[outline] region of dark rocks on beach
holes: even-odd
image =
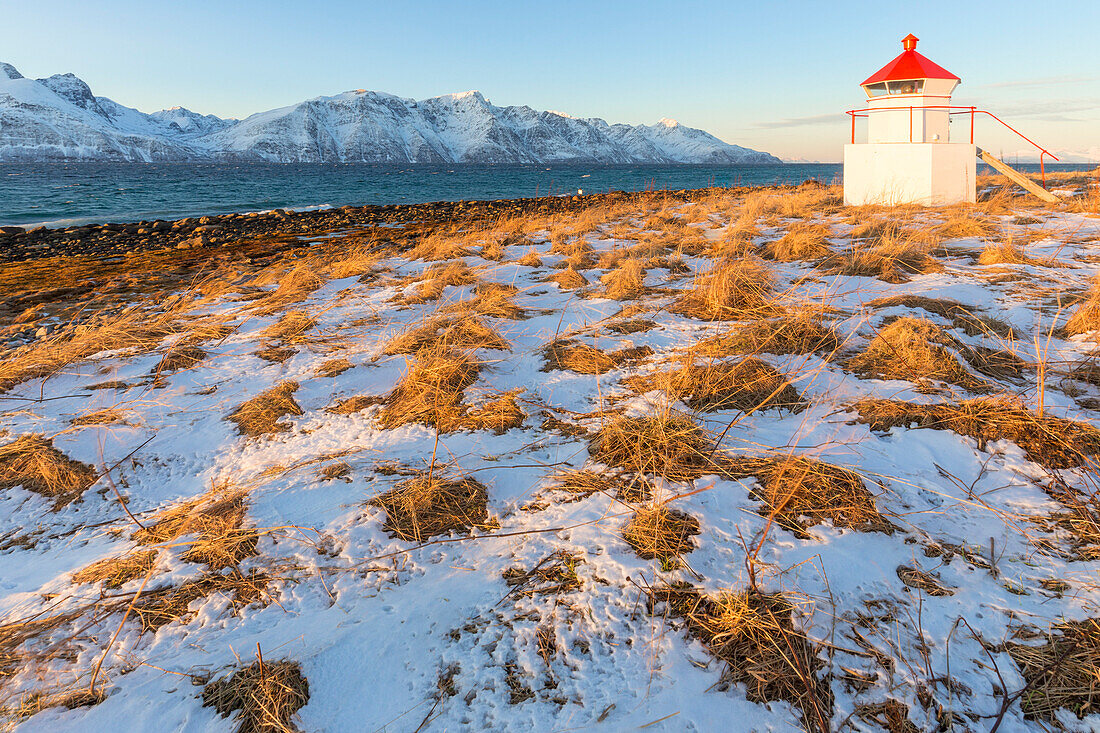
[[[60,255],[115,255],[162,249],[184,249],[214,245],[231,246],[238,240],[280,236],[308,237],[376,225],[430,224],[451,221],[493,219],[510,216],[541,216],[582,210],[594,205],[643,201],[656,197],[688,201],[712,195],[716,188],[667,191],[630,192],[514,199],[355,206],[297,212],[279,209],[261,214],[229,214],[186,218],[174,222],[150,221],[88,225],[54,229],[42,227],[27,231],[20,227],[0,227],[0,263]],[[721,189],[735,193],[745,193],[756,188]],[[779,190],[797,188],[793,186],[778,186]]]

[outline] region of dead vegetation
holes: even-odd
[[[220,486],[212,489],[201,497],[183,503],[154,515],[145,527],[135,532],[132,538],[142,545],[170,545],[185,537],[193,537],[178,543],[189,548],[181,555],[183,560],[206,565],[208,569],[215,571],[237,566],[242,561],[257,554],[258,534],[255,529],[244,525],[248,507],[246,491],[228,486]]]
[[[1061,330],[1064,334],[1070,336],[1089,333],[1100,329],[1100,279],[1097,279],[1084,302],[1079,305],[1070,316]]]
[[[604,296],[617,300],[630,300],[638,298],[646,292],[644,283],[646,272],[641,261],[632,257],[623,260],[619,263],[618,267],[602,277],[601,281],[605,286]]]
[[[860,476],[846,469],[825,462],[793,455],[771,458],[744,457],[735,460],[726,468],[730,475],[740,477],[756,476],[759,485],[750,490],[750,495],[764,505],[760,513],[801,538],[808,538],[807,528],[827,521],[835,527],[891,533],[895,527],[877,510],[874,499]]]
[[[154,550],[142,550],[129,553],[118,558],[109,558],[95,562],[79,570],[72,575],[72,583],[90,583],[102,581],[106,589],[117,589],[126,583],[145,576],[154,565],[158,553]]]
[[[761,252],[764,257],[784,262],[805,261],[815,261],[829,256],[832,252],[826,240],[831,234],[829,227],[823,224],[801,222],[792,226],[779,240],[767,242],[761,247]]]
[[[590,283],[585,276],[572,267],[567,268],[557,273],[549,275],[543,279],[543,282],[550,282],[555,283],[563,290],[575,290],[586,286]]]
[[[192,368],[202,362],[207,356],[207,352],[195,344],[185,339],[168,348],[153,371],[157,374],[174,372]]]
[[[392,489],[371,499],[368,503],[387,512],[383,527],[391,535],[406,541],[420,543],[434,537],[460,531],[486,527],[488,520],[486,487],[469,477],[452,477],[444,475],[441,470],[422,472],[400,483]]]
[[[650,347],[626,347],[616,351],[608,352],[571,339],[557,339],[543,348],[544,366],[542,371],[567,370],[581,374],[594,375],[603,374],[615,368],[643,361],[654,353]]]
[[[869,306],[882,309],[889,308],[921,309],[950,321],[953,327],[961,329],[969,336],[993,336],[1003,339],[1012,339],[1015,335],[1013,329],[1003,321],[975,313],[978,309],[950,300],[909,294],[881,298],[868,302]]]
[[[20,487],[54,500],[54,509],[60,509],[79,497],[99,476],[92,466],[72,459],[54,447],[52,440],[37,434],[26,434],[0,447],[0,490]]]
[[[882,328],[863,351],[848,362],[848,368],[864,377],[905,380],[924,386],[933,381],[941,381],[960,386],[974,392],[988,392],[991,386],[968,371],[953,352],[947,349],[943,344],[954,343],[938,326],[924,319],[903,317]]]
[[[303,415],[303,411],[294,399],[293,394],[298,388],[298,383],[291,381],[284,381],[241,404],[227,419],[236,424],[240,434],[250,437],[257,437],[290,430],[290,426],[279,421],[286,415],[299,416]]]
[[[782,374],[765,362],[751,357],[735,361],[710,361],[698,364],[691,353],[683,357],[680,368],[632,376],[623,380],[623,385],[636,392],[643,393],[661,389],[671,400],[679,400],[693,410],[706,412],[731,409],[748,413],[763,409],[786,409],[797,413],[806,405],[797,391]]]
[[[824,323],[822,314],[799,311],[775,318],[756,320],[733,328],[699,342],[698,349],[702,355],[720,357],[742,354],[768,353],[777,355],[818,353],[833,354],[840,349],[841,338],[834,329]]]
[[[502,575],[506,583],[510,588],[509,595],[516,597],[544,596],[548,595],[557,596],[580,589],[583,585],[577,573],[577,566],[584,562],[580,555],[566,550],[558,550],[545,557],[529,569],[518,567],[507,568]]]
[[[765,264],[757,258],[751,256],[735,259],[725,259],[717,261],[709,272],[696,278],[694,286],[670,306],[670,312],[705,321],[730,320],[747,320],[769,315],[775,310],[771,297],[774,283],[772,274]]]
[[[235,568],[227,573],[208,572],[179,584],[148,589],[133,599],[132,618],[140,626],[142,633],[155,632],[171,623],[188,624],[198,612],[192,609],[192,604],[217,596],[228,600],[235,612],[250,606],[266,606],[274,600],[269,588],[272,578],[265,573],[254,569],[244,573]]]
[[[445,349],[459,351],[468,351],[482,349],[509,351],[512,347],[502,336],[473,315],[461,316],[437,316],[394,337],[384,347],[383,354],[414,354],[421,351]]]
[[[319,365],[315,371],[316,375],[323,378],[333,378],[355,367],[355,365],[346,358],[337,358],[328,360]]]
[[[883,432],[895,428],[927,428],[948,430],[976,439],[979,450],[985,450],[990,441],[1009,440],[1017,444],[1031,461],[1055,470],[1090,464],[1100,451],[1100,430],[1087,423],[1046,415],[1038,415],[1026,409],[1018,402],[1006,397],[980,397],[959,402],[924,405],[889,399],[864,399],[852,405],[859,414],[857,421],[868,425],[871,430]]]
[[[381,425],[388,429],[411,423],[423,423],[443,432],[449,432],[461,427],[465,410],[462,403],[463,391],[477,380],[481,365],[469,356],[440,345],[420,351],[399,382],[385,399],[385,406],[379,417]]]
[[[1080,719],[1097,711],[1097,701],[1100,695],[1100,620],[1090,618],[1079,621],[1062,621],[1054,624],[1042,644],[1032,645],[1009,643],[1005,649],[1018,666],[1028,688],[1020,701],[1026,718],[1044,720],[1058,726],[1057,712],[1062,709],[1069,710]]]
[[[678,412],[670,411],[643,417],[618,416],[605,423],[589,441],[589,452],[593,459],[632,473],[662,476],[672,480],[689,480],[719,469],[712,455],[715,449],[712,437],[688,416]]]
[[[908,282],[914,275],[941,271],[943,266],[930,255],[931,245],[926,236],[893,226],[878,234],[875,243],[854,242],[846,251],[828,258],[822,265],[826,272],[837,275],[871,277],[893,284]]]
[[[298,729],[292,725],[293,716],[309,701],[309,686],[297,662],[287,661],[266,662],[261,657],[253,663],[236,671],[230,676],[207,683],[202,692],[203,705],[214,708],[223,718],[236,712],[238,722],[237,733],[289,733]]]
[[[267,328],[261,334],[262,338],[281,342],[285,344],[299,344],[306,341],[306,333],[316,327],[316,321],[308,312],[299,310],[291,310],[283,314],[278,321]]]
[[[805,634],[794,627],[794,607],[781,595],[747,591],[728,591],[710,595],[689,586],[673,586],[650,591],[649,605],[652,612],[663,610],[670,615],[683,619],[690,634],[704,645],[709,653],[724,663],[721,681],[723,687],[744,686],[747,699],[754,702],[786,701],[800,709],[804,728],[822,733],[832,730],[830,723],[833,699],[828,683],[819,676],[824,665]]]
[[[666,564],[670,564],[681,555],[691,552],[695,547],[694,537],[700,533],[699,521],[694,517],[677,509],[669,509],[665,504],[654,504],[638,508],[622,531],[623,538],[641,559],[657,559]]]

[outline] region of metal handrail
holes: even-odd
[[[896,111],[908,109],[910,117],[910,142],[913,142],[913,110],[946,109],[949,115],[970,114],[970,144],[974,144],[974,122],[976,114],[983,114],[987,115],[1040,151],[1040,161],[1042,184],[1046,188],[1045,175],[1045,155],[1058,162],[1059,158],[1027,137],[991,112],[977,108],[973,106],[927,105],[917,106],[911,105],[907,107],[882,107],[851,110],[845,111],[851,118],[851,142],[855,144],[855,121],[857,117],[869,117],[871,112]]]

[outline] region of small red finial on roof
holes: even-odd
[[[903,49],[906,51],[911,51],[915,50],[919,38],[911,33],[902,39]]]

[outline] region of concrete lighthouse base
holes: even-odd
[[[873,143],[845,145],[844,166],[844,200],[847,205],[877,204],[882,205],[910,204],[941,205],[976,201],[976,167],[977,147],[972,144],[950,143]]]

